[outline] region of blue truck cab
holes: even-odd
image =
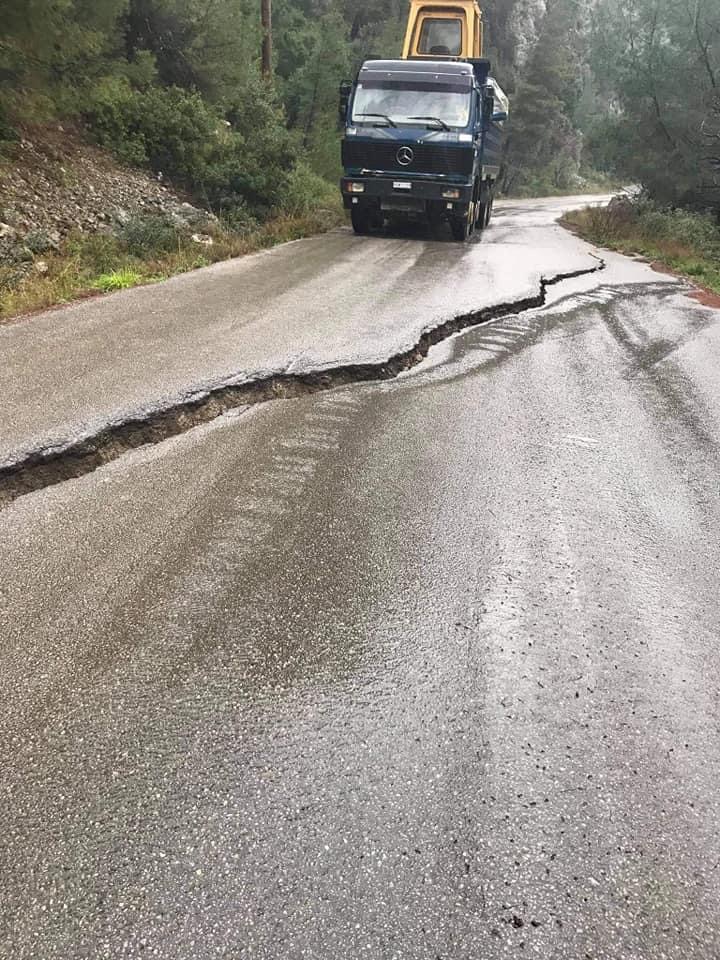
[[[490,67],[488,60],[368,60],[362,65],[354,84],[342,84],[339,115],[343,126],[341,189],[345,208],[349,209],[355,233],[365,234],[388,218],[426,219],[431,222],[448,220],[455,240],[463,241],[489,223],[501,158],[502,128],[508,109],[507,99],[489,73]]]

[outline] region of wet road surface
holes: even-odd
[[[381,362],[415,346],[422,333],[460,314],[538,294],[541,279],[598,266],[590,246],[575,239],[553,222],[562,212],[594,199],[586,197],[499,203],[497,220],[480,243],[459,244],[415,230],[409,235],[355,237],[348,228],[183,274],[164,282],[93,299],[0,326],[0,392],[4,408],[0,425],[0,469],[38,452],[65,447],[120,422],[138,418],[224,385],[280,374],[301,374],[349,364]]]
[[[531,956],[561,960],[715,960],[720,954],[719,560],[720,314],[690,301],[674,282],[613,257],[607,272],[555,287],[550,304],[458,335],[398,380],[265,404],[128,455],[90,475],[20,499],[0,513],[1,740],[0,955],[10,958],[227,958],[473,960]]]

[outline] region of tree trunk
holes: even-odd
[[[264,77],[269,79],[272,75],[272,0],[261,0],[262,43],[262,72]]]

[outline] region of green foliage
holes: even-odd
[[[97,278],[92,285],[96,289],[106,292],[112,292],[130,288],[136,286],[145,279],[141,273],[131,268],[123,268],[102,275]]]
[[[302,217],[318,209],[333,209],[337,202],[338,194],[335,186],[313,171],[307,163],[301,161],[293,169],[288,179],[286,195],[283,205],[283,211],[292,216]]]
[[[634,205],[633,216],[635,222],[643,234],[661,241],[671,241],[691,247],[705,255],[717,258],[720,256],[720,231],[715,217],[680,208],[660,208],[650,201],[644,201]]]
[[[119,75],[123,76],[134,89],[143,91],[159,83],[158,69],[156,59],[153,53],[147,50],[140,50],[135,53],[125,62],[119,64]]]
[[[563,219],[583,236],[598,244],[628,253],[635,253],[663,263],[680,273],[690,276],[716,292],[720,292],[720,229],[714,217],[685,209],[663,208],[644,197],[635,202],[627,200],[615,201],[607,208],[588,208],[570,213]]]
[[[526,192],[530,189],[550,193],[570,189],[576,181],[582,156],[582,139],[574,119],[581,92],[581,34],[578,22],[577,6],[573,0],[552,0],[547,5],[536,42],[517,80],[517,91],[513,100],[508,127],[507,155],[502,181],[505,191]]]
[[[228,209],[239,202],[244,202],[254,214],[267,214],[269,210],[281,204],[287,188],[287,181],[297,157],[296,141],[285,126],[283,113],[272,88],[258,77],[253,77],[231,99],[225,102],[225,120],[208,165],[206,176],[202,184],[206,197],[214,208],[220,211]]]
[[[237,93],[232,102],[225,104],[225,113],[207,103],[199,94],[174,87],[151,87],[144,91],[132,89],[125,79],[112,79],[99,86],[84,116],[99,142],[127,163],[145,164],[177,184],[186,186],[220,211],[245,202],[257,210],[268,210],[281,201],[296,154],[293,138],[284,126],[282,114],[273,97],[272,90],[256,78]]]
[[[199,94],[176,88],[151,87],[144,91],[133,89],[125,79],[111,79],[99,86],[84,114],[84,118],[101,144],[111,150],[122,160],[129,163],[146,164],[168,176],[189,183],[201,181],[220,123],[217,113],[203,101]]]
[[[66,243],[65,252],[68,257],[81,263],[88,271],[92,275],[108,273],[114,269],[124,254],[124,250],[119,239],[112,234],[81,234],[71,237]]]
[[[0,0],[0,22],[3,28],[0,43],[0,102],[13,112],[26,116],[26,105],[32,105],[37,110],[40,103],[47,112],[74,111],[88,89],[108,68],[115,58],[117,45],[121,35],[121,20],[126,8],[126,0],[22,0]]]
[[[117,238],[132,256],[148,259],[171,251],[178,248],[179,235],[176,227],[168,217],[158,214],[133,217],[117,231]]]
[[[350,53],[344,33],[344,24],[337,14],[329,14],[319,19],[313,31],[312,40],[305,62],[295,71],[286,87],[286,100],[290,117],[301,134],[303,148],[307,150],[318,146],[326,131],[334,131],[336,126],[337,92],[340,81],[350,73]],[[337,140],[333,137],[333,145],[337,147]]]
[[[715,0],[696,0],[690,5],[669,0],[602,0],[596,11],[592,49],[592,61],[597,82],[611,108],[609,119],[601,126],[612,146],[612,163],[616,169],[642,185],[660,203],[720,208],[720,185],[717,174],[720,163],[720,7]]]
[[[257,217],[253,215],[245,202],[239,201],[231,206],[227,206],[220,214],[219,218],[223,229],[231,233],[248,236],[258,229],[260,223]]]
[[[206,100],[218,103],[235,92],[254,71],[260,44],[258,8],[240,0],[129,0],[127,16],[124,21],[124,42],[130,61],[151,53],[161,85],[199,91]]]

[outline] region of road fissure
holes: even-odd
[[[458,315],[423,333],[414,346],[381,362],[344,365],[310,373],[280,373],[238,383],[227,382],[161,409],[111,425],[90,436],[62,447],[39,449],[0,469],[0,509],[19,497],[88,474],[134,449],[150,444],[156,444],[218,418],[231,410],[279,399],[292,399],[354,383],[390,380],[421,362],[434,345],[463,330],[543,306],[546,302],[548,287],[563,281],[597,272],[605,268],[605,261],[597,256],[598,266],[555,275],[549,279],[541,278],[537,294]]]

